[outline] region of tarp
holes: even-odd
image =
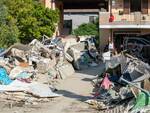
[[[6,69],[2,68],[0,68],[0,83],[4,85],[7,85],[11,83],[12,81],[9,77],[7,73]]]

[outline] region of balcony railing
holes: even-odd
[[[113,13],[114,19],[114,21],[113,22],[109,22],[110,14],[109,12],[100,12],[100,17],[99,19],[100,25],[150,25],[150,15],[141,14],[140,12],[137,12],[129,14],[125,14]]]

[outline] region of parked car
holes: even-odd
[[[146,34],[137,36],[138,37],[144,38],[145,39],[149,41],[150,41],[150,34]]]
[[[124,49],[134,49],[134,47],[145,46],[150,46],[150,42],[147,40],[143,38],[131,37],[126,37],[123,42],[123,45]]]
[[[135,37],[125,37],[123,43],[123,49],[128,51],[128,52],[134,56],[135,56],[143,60],[148,59],[148,62],[150,62],[150,53],[147,51],[150,51],[150,41],[143,38]]]

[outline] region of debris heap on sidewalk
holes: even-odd
[[[71,45],[71,41],[66,42],[68,41],[63,42],[62,40],[63,39],[58,37],[50,39],[45,36],[46,38],[45,40],[43,37],[43,41],[39,41],[35,39],[30,43],[27,45],[19,44],[15,44],[8,48],[8,49],[1,51],[0,56],[0,101],[8,102],[13,103],[36,104],[39,102],[43,102],[48,101],[50,97],[55,97],[62,96],[54,92],[52,92],[56,90],[55,85],[59,79],[64,79],[69,76],[75,73],[74,67],[76,69],[81,69],[81,62],[86,65],[91,66],[97,66],[97,52],[95,47],[87,40],[86,40],[82,42],[76,42],[72,44]],[[88,48],[86,48],[86,44],[84,43],[88,43]]]
[[[103,54],[105,65],[105,71],[100,73],[92,82],[94,87],[93,92],[93,99],[87,100],[86,102],[92,107],[100,111],[100,113],[146,113],[150,112],[150,66],[137,58],[131,56],[131,55],[124,53],[110,57],[108,52]]]

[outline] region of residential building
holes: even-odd
[[[41,4],[42,2],[46,8],[49,8],[55,10],[56,8],[60,10],[60,20],[59,18],[60,22],[58,24],[55,32],[54,35],[60,35],[62,33],[63,25],[63,2],[60,0],[40,0]]]
[[[94,21],[95,18],[98,14],[99,10],[105,11],[104,10],[108,11],[108,0],[40,0],[45,6],[46,7],[53,9],[57,8],[60,9],[61,13],[60,14],[60,22],[58,26],[58,30],[59,34],[65,34],[65,33],[64,29],[62,32],[63,26],[63,23],[65,22],[65,26],[64,27],[70,25],[69,26],[69,31],[71,31],[73,29],[77,28],[80,24],[84,23],[88,23],[90,21]],[[66,21],[63,21],[63,14],[65,14],[65,19]],[[67,22],[67,25],[66,24]]]
[[[126,37],[130,37],[143,34],[150,33],[150,0],[105,0],[109,3],[108,4],[105,8],[109,10],[101,11],[99,13],[99,20],[100,26],[99,24],[100,32],[100,46],[102,49],[102,51],[107,43],[108,45],[108,42],[109,38],[113,40],[114,43],[116,48],[119,48],[123,41],[123,38]]]
[[[55,9],[56,8],[56,4],[54,0],[40,0],[40,2],[44,4],[44,6],[48,8]]]
[[[86,23],[95,22],[99,15],[99,10],[97,9],[67,9],[65,10],[64,11],[64,32],[62,32],[66,35],[71,33],[72,31],[73,30],[79,27],[81,24]]]
[[[108,6],[108,2],[105,0],[61,0],[63,1],[64,15],[64,27],[65,29],[63,30],[63,34],[67,34],[66,35],[83,23],[86,23],[94,21],[97,16],[98,18],[99,12],[99,10],[104,10],[108,11],[108,8],[105,8]]]

